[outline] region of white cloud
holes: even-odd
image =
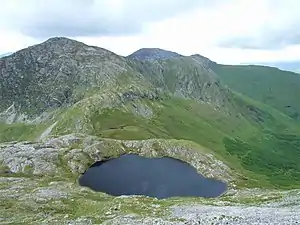
[[[27,47],[30,45],[36,44],[37,42],[35,39],[22,35],[20,32],[2,29],[0,29],[0,54],[3,54],[9,52],[13,52]]]
[[[75,35],[77,39],[86,43],[103,47],[123,55],[129,54],[142,47],[157,47],[175,51],[186,55],[198,53],[210,58],[216,62],[234,64],[248,62],[263,62],[300,60],[300,16],[300,8],[297,0],[217,0],[212,4],[195,4],[198,1],[176,0],[172,8],[167,9],[172,1],[162,1],[118,0],[109,1],[103,0],[98,0],[94,10],[104,12],[101,16],[111,24],[104,29],[112,29],[107,33],[98,31],[93,32],[87,28],[85,23],[81,22],[78,26],[70,26],[66,23],[68,28],[82,31]],[[0,29],[5,27],[6,31],[0,30],[0,53],[13,50],[32,44],[34,39],[23,36],[31,34],[20,29],[15,30],[20,24],[4,23],[6,18],[11,18],[11,11],[15,10],[14,19],[17,13],[23,12],[24,23],[27,23],[25,16],[30,17],[30,12],[34,11],[34,6],[29,4],[24,8],[14,4],[15,0],[10,0],[10,5],[0,9]],[[53,9],[48,3],[47,7],[58,13],[66,11],[68,8]],[[87,22],[97,23],[98,18],[89,17]],[[71,17],[69,22],[74,25],[79,17]],[[58,17],[60,21],[51,20],[59,26],[61,19],[67,19]],[[43,28],[43,23],[31,23],[36,25]],[[73,0],[76,4],[83,3],[79,0]],[[71,1],[68,0],[65,3],[66,8]],[[103,7],[105,3],[105,10],[96,7]],[[56,0],[53,0],[51,4],[55,4]],[[123,27],[132,24],[132,27]],[[37,33],[42,31],[38,28]],[[44,18],[44,23],[48,18]],[[85,36],[83,31],[87,32]]]
[[[282,49],[272,50],[263,50],[259,49],[259,50],[250,49],[234,48],[236,49],[230,48],[212,48],[207,52],[206,56],[218,62],[226,64],[252,63],[265,62],[281,62],[296,61],[300,61],[300,45],[293,45]]]
[[[162,1],[158,0],[145,0],[141,1],[137,0],[56,0],[28,0],[24,1],[10,0],[2,0],[2,10],[7,19],[7,26],[20,30],[23,34],[38,38],[43,38],[51,36],[121,36],[140,32],[144,23],[149,22],[157,21],[168,17],[177,15],[191,8],[209,4],[205,0],[166,0]]]
[[[300,44],[300,20],[299,15],[300,13],[299,0],[267,0],[259,1],[255,0],[251,1],[252,9],[247,12],[242,10],[242,14],[246,16],[249,20],[245,23],[244,17],[238,18],[240,22],[239,26],[253,26],[256,28],[250,32],[243,33],[238,35],[234,32],[231,36],[223,38],[223,39],[219,44],[220,46],[245,48],[254,49],[277,49],[284,48],[290,45],[296,44]]]

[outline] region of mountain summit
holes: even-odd
[[[152,60],[163,59],[167,59],[176,57],[180,57],[183,55],[178,54],[178,53],[158,48],[143,48],[141,49],[140,49],[128,56],[128,58],[132,59],[145,60]]]
[[[80,99],[82,95],[85,95],[89,89],[97,87],[103,90],[107,88],[116,86],[117,78],[120,74],[132,70],[124,58],[102,48],[91,46],[66,38],[52,38],[44,42],[19,51],[12,55],[0,59],[0,111],[6,109],[14,104],[17,109],[29,115],[36,115],[43,112],[48,109],[59,107],[74,103]]]

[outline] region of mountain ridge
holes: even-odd
[[[0,68],[2,68],[0,76],[2,94],[1,99],[0,112],[5,110],[12,106],[19,109],[20,107],[32,114],[32,111],[37,110],[37,114],[42,113],[49,108],[57,108],[64,105],[73,104],[80,100],[86,93],[86,88],[91,91],[96,88],[100,88],[107,91],[124,87],[128,91],[131,85],[138,89],[155,89],[151,83],[151,75],[143,76],[140,72],[145,70],[144,65],[138,62],[134,63],[123,57],[102,48],[91,46],[63,37],[56,37],[48,39],[44,42],[16,52],[12,55],[0,60]],[[196,98],[201,98],[201,93],[192,94],[197,90],[189,84],[184,88],[172,86],[167,87],[165,91],[171,91],[185,97],[192,95]],[[203,63],[190,61],[194,66],[198,65],[198,71],[207,69],[199,65]],[[201,72],[193,79],[196,80],[210,73]],[[165,78],[161,77],[163,84],[159,86],[160,90],[165,88]],[[136,64],[144,68],[136,72]],[[146,70],[153,68],[154,69],[153,65],[148,64]],[[177,59],[171,57],[169,63],[174,64],[172,61]],[[40,91],[39,97],[33,94]],[[187,61],[188,58],[184,57],[183,61]],[[178,80],[175,78],[174,86]],[[177,82],[188,82],[188,80],[182,81]],[[12,63],[17,61],[17,65]],[[26,83],[26,87],[21,85]],[[56,90],[51,90],[52,86]],[[212,79],[208,77],[204,79]],[[154,82],[154,86],[158,84]]]
[[[105,89],[116,86],[117,78],[122,74],[131,72],[132,69],[127,64],[126,59],[116,54],[101,48],[86,45],[82,43],[65,38],[51,38],[44,42],[19,51],[10,56],[0,59],[0,68],[2,68],[0,76],[2,93],[0,109],[4,110],[14,103],[19,103],[18,107],[29,108],[29,111],[39,109],[43,112],[47,108],[57,107],[71,102],[75,103],[80,96],[72,96],[83,94],[79,89],[84,88],[92,89],[97,87],[101,87]],[[40,91],[39,97],[33,94]],[[142,77],[137,75],[140,81]],[[19,86],[22,84],[26,84],[26,86]],[[75,98],[74,102],[70,97]],[[73,93],[74,89],[78,92]],[[55,90],[50,89],[55,88]]]
[[[300,61],[298,60],[293,60],[295,61],[280,62],[282,61],[268,62],[261,62],[251,63],[254,65],[260,66],[258,65],[264,66],[275,67],[280,69],[286,71],[294,72],[299,74],[300,72]],[[244,63],[240,65],[250,65]]]

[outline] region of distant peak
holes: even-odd
[[[137,52],[143,51],[158,52],[165,52],[174,53],[180,55],[177,53],[172,51],[159,48],[142,48],[136,51]]]
[[[66,37],[52,37],[48,39],[44,42],[50,42],[65,41],[76,41],[71,39],[70,39]]]
[[[206,64],[216,64],[216,62],[210,60],[210,59],[199,54],[194,54],[189,57],[191,57],[197,60],[198,61],[199,61]]]
[[[81,50],[87,49],[89,47],[97,48],[97,50],[100,50],[101,48],[93,46],[89,46],[82,42],[72,39],[65,37],[52,37],[39,44],[32,46],[33,47],[39,47],[47,49],[53,52],[64,52],[73,51],[74,49]]]
[[[199,58],[209,60],[208,58],[203,56],[199,54],[194,54],[190,56],[192,57]]]
[[[80,44],[78,43],[85,44],[83,43],[82,43],[76,40],[65,37],[52,37],[48,39],[42,43],[43,45],[43,43],[46,44],[68,44],[75,43]]]
[[[22,56],[22,57],[26,56],[27,57],[33,57],[35,60],[42,57],[49,57],[54,54],[60,56],[66,55],[70,56],[74,54],[81,54],[85,56],[87,55],[94,56],[109,57],[113,55],[118,56],[114,53],[106,49],[95,46],[86,45],[85,43],[72,39],[65,37],[52,37],[39,44],[36,44],[20,50],[13,54],[18,57]]]
[[[199,54],[193,54],[190,56],[197,57],[205,57]]]
[[[150,60],[165,59],[177,57],[179,57],[183,56],[175,52],[158,48],[143,48],[141,49],[140,49],[128,56],[128,58],[140,60]]]

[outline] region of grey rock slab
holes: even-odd
[[[56,164],[58,160],[58,149],[36,144],[20,143],[17,144],[13,144],[9,146],[3,146],[5,147],[0,146],[1,151],[0,152],[0,164],[2,161],[2,164],[9,168],[11,172],[15,173],[26,172],[26,170],[30,170],[30,172],[34,174],[53,173],[57,172],[57,168]]]
[[[184,219],[188,221],[193,221],[199,224],[218,224],[249,225],[266,225],[270,224],[279,225],[293,225],[299,224],[300,220],[300,211],[299,207],[283,207],[279,208],[265,207],[258,207],[236,206],[222,206],[224,207],[214,206],[201,205],[197,206],[178,206],[173,208],[172,216]]]
[[[121,216],[113,218],[115,219],[108,220],[103,223],[103,225],[183,225],[186,223],[177,221],[176,222],[172,221],[170,221],[160,218],[147,217],[145,218],[136,217],[135,215],[127,215],[125,216]]]

